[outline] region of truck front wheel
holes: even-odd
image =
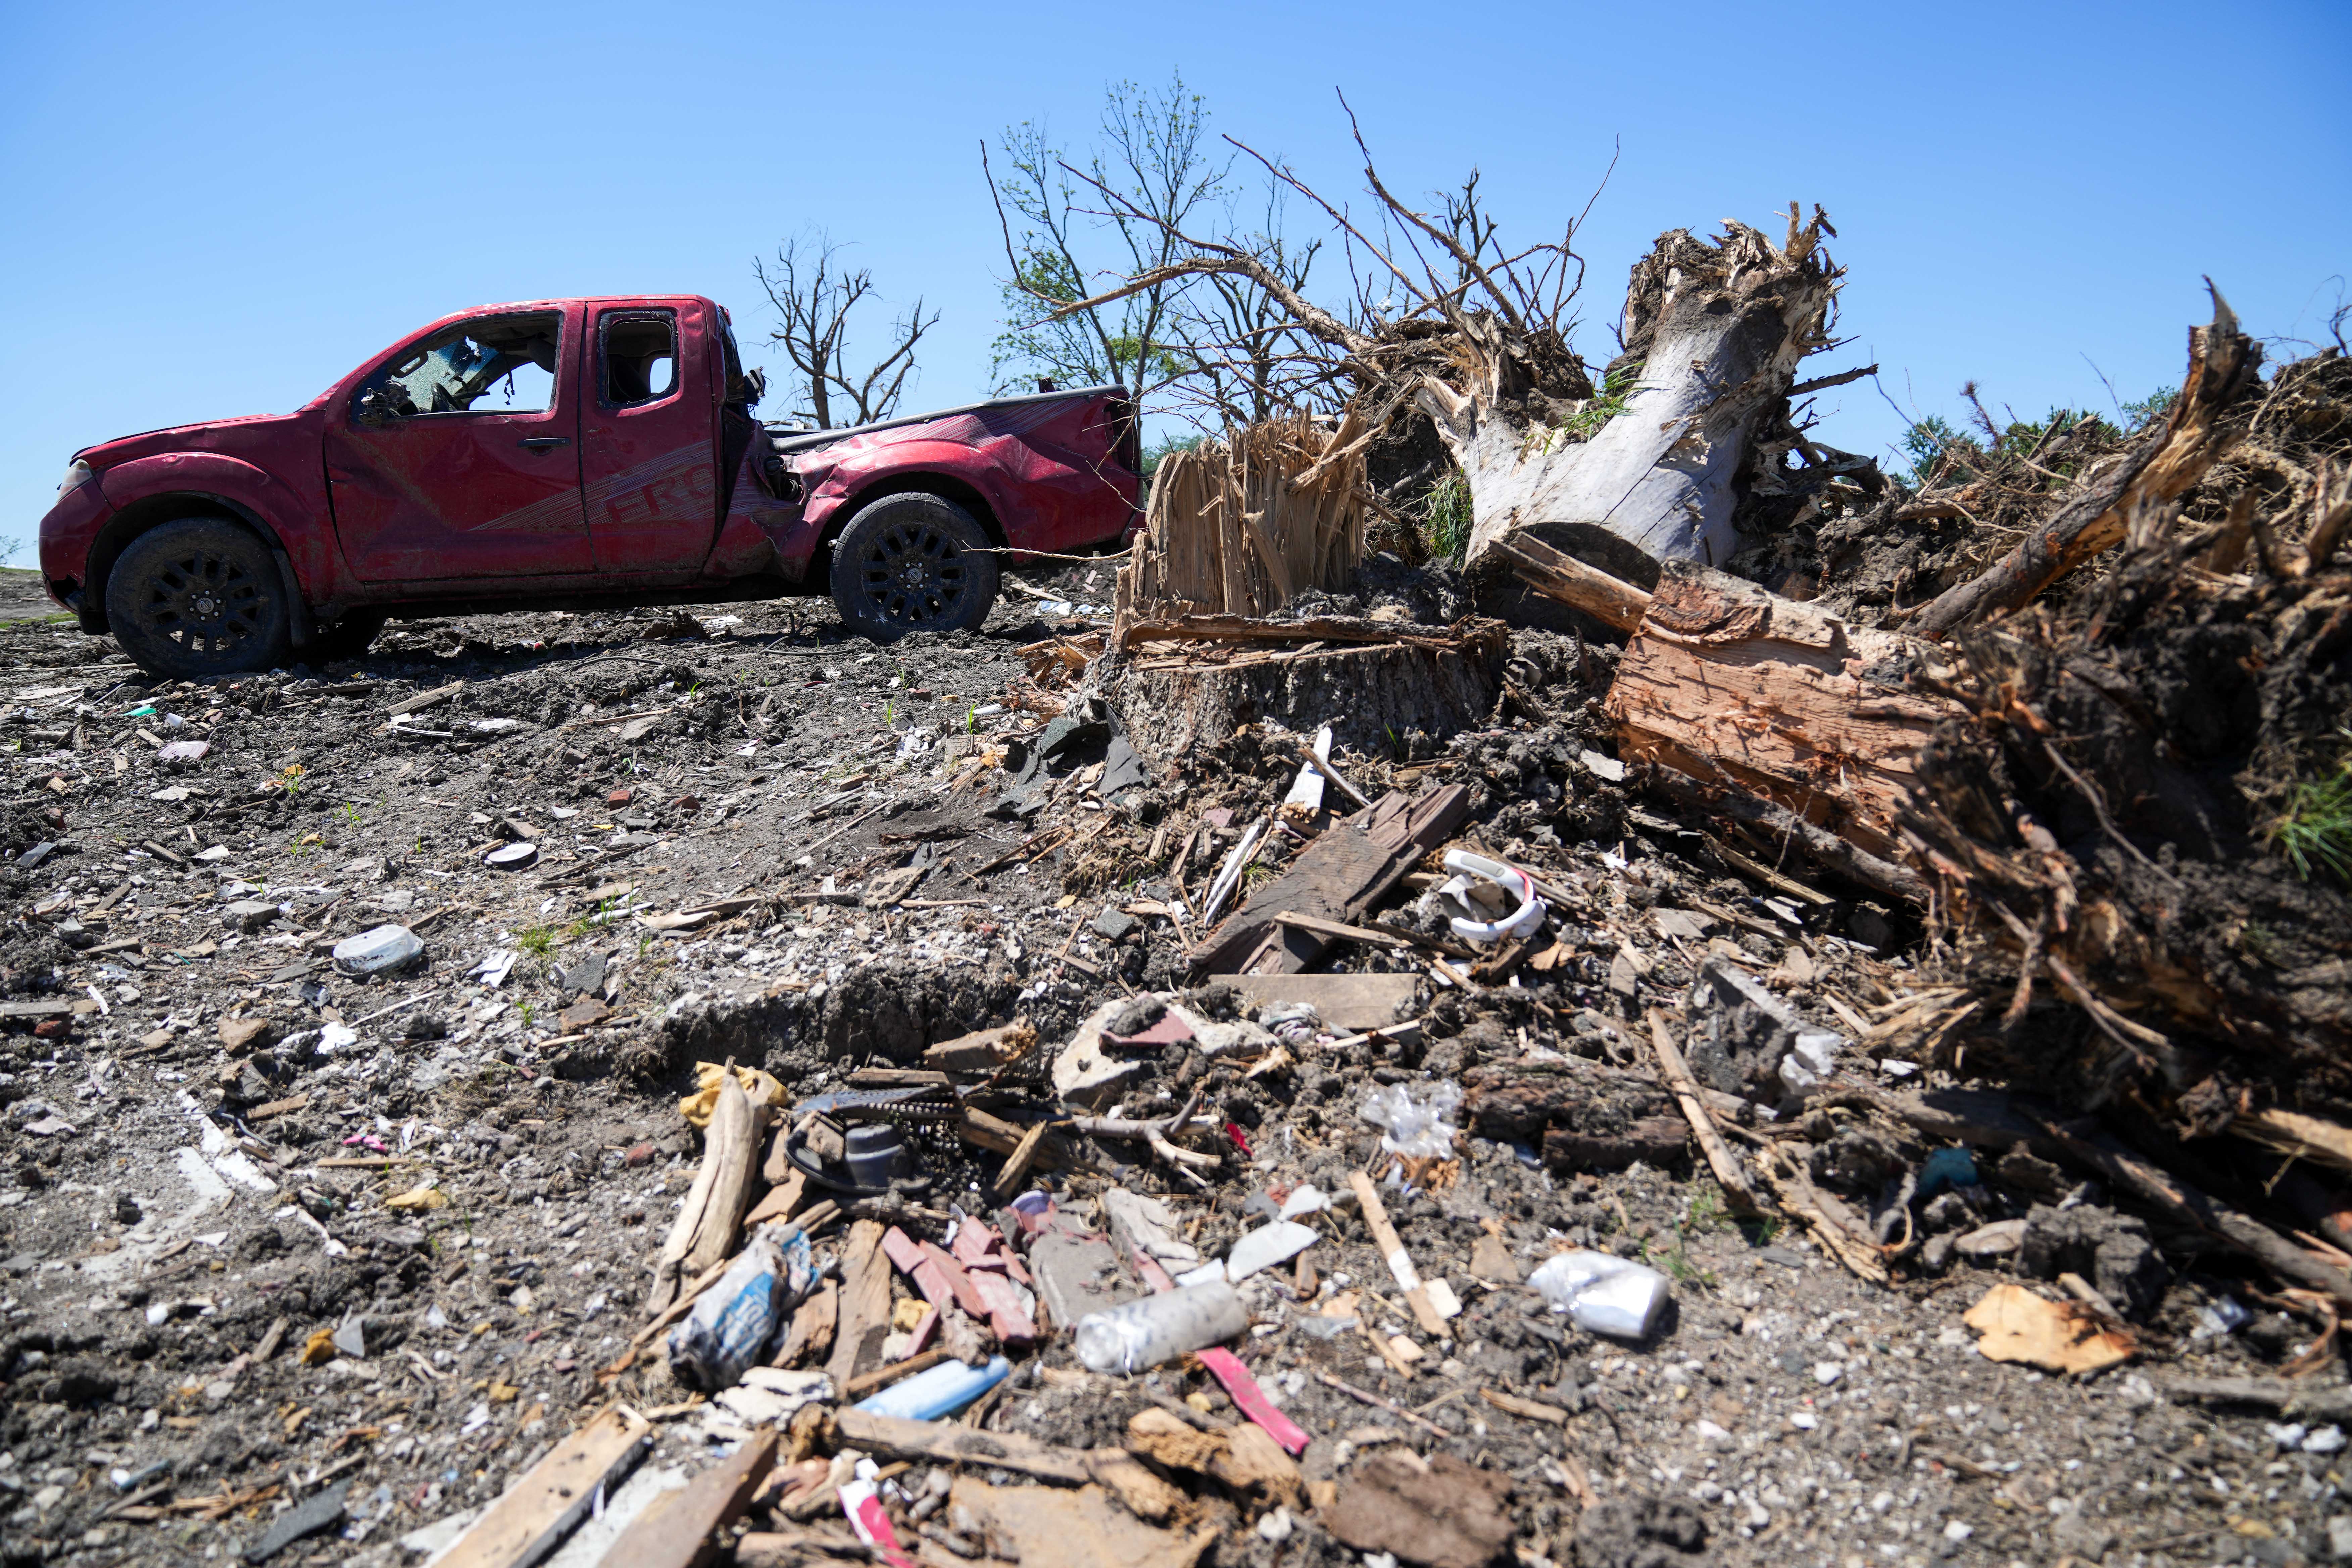
[[[110,629],[126,655],[151,674],[200,680],[234,672],[268,668],[284,662],[289,640],[292,607],[271,552],[257,535],[225,519],[199,515],[166,522],[137,537],[116,561],[107,579],[105,603]]]
[[[982,624],[998,594],[1000,564],[984,531],[967,510],[942,497],[920,491],[882,497],[861,510],[836,540],[832,568],[833,596],[849,629],[881,642],[914,632],[977,628]]]

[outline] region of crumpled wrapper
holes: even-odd
[[[717,1063],[698,1062],[696,1068],[698,1089],[694,1094],[682,1098],[677,1104],[681,1116],[698,1131],[708,1131],[727,1067]],[[778,1079],[761,1069],[740,1066],[732,1068],[742,1090],[754,1106],[781,1108],[788,1102],[787,1090]]]

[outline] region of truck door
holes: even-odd
[[[699,569],[715,541],[718,518],[711,330],[702,303],[684,300],[664,306],[591,304],[583,351],[583,476],[586,514],[597,571],[629,575]]]
[[[580,497],[579,399],[562,374],[569,342],[578,334],[580,306],[486,314],[439,329],[398,349],[361,380],[353,393],[329,415],[324,453],[335,527],[352,570],[363,582],[404,583],[590,572],[593,559]]]

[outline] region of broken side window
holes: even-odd
[[[599,330],[602,399],[607,406],[619,407],[655,401],[668,396],[677,386],[676,312],[667,309],[607,312],[601,318]]]
[[[452,413],[507,414],[544,412],[551,406],[562,316],[554,310],[476,319],[450,328],[404,351],[364,380],[354,398],[354,417],[360,424],[381,426],[409,417]]]

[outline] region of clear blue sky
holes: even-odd
[[[2106,405],[2088,355],[2128,399],[2176,380],[2209,272],[2257,334],[2317,338],[2352,269],[2352,6],[2336,4],[2065,5],[213,5],[17,3],[0,14],[0,291],[13,310],[0,388],[0,538],[30,536],[74,447],[149,426],[296,406],[412,326],[491,300],[638,291],[700,291],[731,304],[748,348],[767,327],[750,258],[810,223],[850,242],[895,302],[920,295],[942,310],[912,406],[949,405],[983,393],[1003,260],[975,148],[1010,121],[1041,117],[1074,142],[1089,134],[1108,81],[1184,72],[1224,131],[1279,154],[1335,194],[1356,179],[1333,87],[1347,90],[1392,187],[1425,192],[1479,166],[1507,238],[1549,236],[1584,201],[1619,137],[1623,157],[1582,238],[1591,266],[1580,348],[1601,360],[1627,267],[1661,229],[1737,216],[1763,226],[1792,198],[1825,205],[1843,234],[1844,352],[1811,362],[1821,371],[1878,360],[1895,395],[1948,416],[1971,375],[1995,406]],[[1866,382],[1829,395],[1819,436],[1848,449],[1883,451],[1901,423]]]

